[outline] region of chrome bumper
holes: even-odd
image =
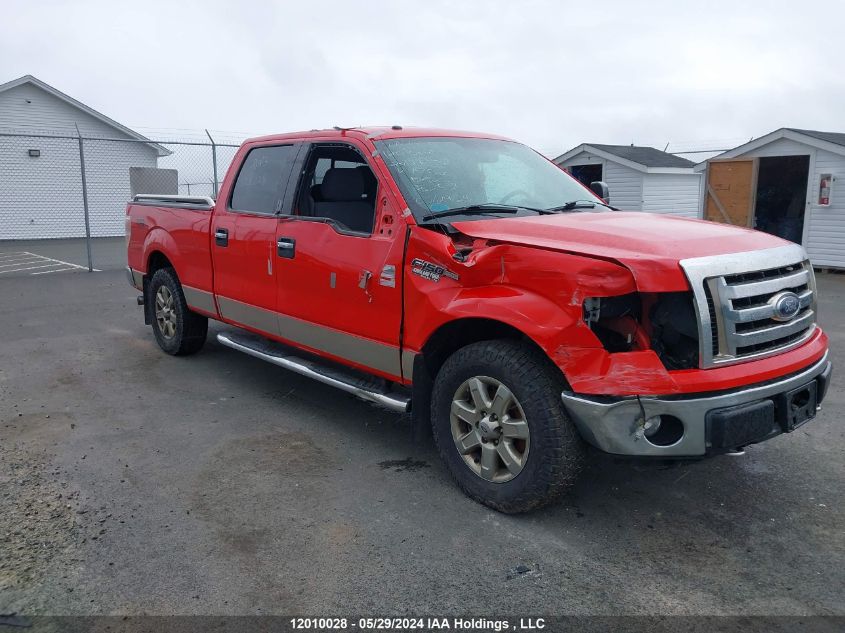
[[[771,382],[709,396],[624,397],[618,398],[584,395],[567,392],[562,393],[563,404],[585,440],[602,451],[621,455],[667,457],[698,457],[713,452],[708,444],[707,418],[714,410],[770,400],[818,380],[817,402],[821,403],[829,380],[831,365],[826,354],[821,360],[797,374]],[[683,435],[671,445],[656,445],[645,436],[644,421],[657,416],[671,416],[683,423]],[[777,435],[780,430],[769,435]]]

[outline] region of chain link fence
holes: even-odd
[[[9,245],[18,250],[52,249],[66,255],[69,250],[76,261],[91,270],[97,267],[97,238],[119,238],[125,235],[125,206],[135,194],[172,194],[216,197],[221,182],[238,148],[237,144],[215,142],[209,134],[209,141],[142,140],[81,135],[0,132],[0,250]],[[111,241],[117,249],[120,239]]]

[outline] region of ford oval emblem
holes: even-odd
[[[771,318],[777,321],[788,321],[794,318],[800,310],[800,299],[796,293],[789,291],[786,291],[775,294],[768,302],[772,307],[773,313]]]

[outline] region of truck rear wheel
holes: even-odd
[[[162,268],[155,272],[149,284],[147,301],[151,302],[150,306],[153,330],[156,340],[163,351],[173,355],[188,355],[198,352],[203,346],[207,337],[208,319],[190,310],[186,303],[182,289],[175,272],[170,268]]]
[[[507,339],[473,343],[457,351],[444,363],[435,380],[432,401],[432,422],[434,437],[440,454],[458,485],[472,498],[497,510],[508,513],[523,512],[549,504],[561,496],[576,480],[584,453],[583,443],[563,406],[560,395],[565,386],[562,375],[540,352],[521,342]]]

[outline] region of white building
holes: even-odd
[[[651,147],[595,144],[582,144],[555,158],[554,162],[562,167],[587,186],[594,181],[604,181],[608,186],[610,194],[610,204],[623,210],[671,214],[694,218],[699,217],[702,181],[701,174],[693,171],[694,163],[685,159]]]
[[[28,75],[0,85],[0,240],[75,237],[85,236],[79,144],[76,137],[78,127],[83,137],[149,141],[146,138],[32,76]],[[129,170],[133,167],[157,167],[157,158],[171,153],[162,146],[148,142],[84,141],[91,235],[96,236],[116,236],[124,234],[124,209],[130,194]]]
[[[788,128],[782,128],[696,165],[696,170],[706,176],[702,205],[705,219],[756,228],[802,244],[807,250],[813,264],[820,267],[845,268],[845,186],[836,183],[845,175],[845,134]]]

